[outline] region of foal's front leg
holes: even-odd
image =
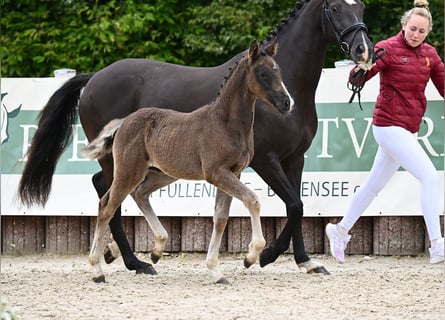
[[[244,260],[244,264],[247,269],[249,267],[258,261],[261,252],[265,246],[266,242],[262,232],[260,217],[260,203],[256,194],[244,185],[235,174],[227,170],[219,170],[213,177],[213,184],[229,195],[238,199],[243,202],[244,206],[248,209],[251,217],[252,233],[252,237],[249,246],[249,250]]]

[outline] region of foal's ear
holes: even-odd
[[[248,52],[250,60],[254,60],[258,57],[259,53],[259,48],[258,44],[256,40],[253,40],[249,48],[249,52]]]
[[[278,42],[277,37],[274,37],[273,41],[266,46],[265,45],[264,49],[269,56],[274,57],[276,55],[278,48]]]

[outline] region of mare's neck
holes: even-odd
[[[300,112],[304,109],[315,107],[315,95],[329,43],[326,38],[322,26],[322,7],[314,0],[312,0],[296,11],[296,15],[289,18],[288,23],[284,24],[278,32],[278,51],[276,59],[281,68],[283,79],[289,91],[294,98],[297,105],[301,104],[303,108],[295,108],[294,110]]]

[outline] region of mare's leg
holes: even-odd
[[[112,263],[118,256],[120,250],[124,263],[128,270],[135,270],[138,274],[142,273],[147,274],[154,274],[156,273],[151,264],[141,261],[135,256],[122,227],[121,216],[121,206],[118,207],[109,223],[109,225],[113,238],[113,243],[107,245],[104,251],[104,256],[106,263]],[[93,176],[93,184],[100,199],[105,193],[109,186],[105,181],[104,172],[100,171]],[[119,250],[115,250],[114,248],[117,244]]]
[[[222,236],[226,227],[228,221],[229,215],[229,211],[231,203],[233,198],[225,193],[218,188],[215,201],[215,210],[213,220],[213,227],[212,234],[206,258],[206,264],[210,272],[216,283],[223,284],[228,284],[228,282],[221,272],[218,267],[219,262],[218,259],[219,250],[221,245]]]
[[[160,258],[161,258],[165,248],[165,244],[168,239],[168,234],[156,215],[153,210],[149,201],[149,197],[152,192],[177,180],[158,171],[150,171],[146,178],[136,189],[132,194],[132,195],[138,206],[142,212],[154,234],[154,239],[155,241],[154,246],[151,252],[151,258],[153,263],[157,263]]]
[[[271,160],[268,166],[257,167],[252,162],[252,166],[255,170],[272,189],[286,204],[287,221],[282,231],[274,243],[263,250],[260,256],[260,264],[262,267],[276,260],[280,254],[284,253],[289,247],[290,239],[292,239],[294,258],[298,266],[306,268],[308,273],[318,273],[329,274],[329,272],[320,264],[311,260],[306,254],[304,244],[302,232],[303,204],[300,197],[300,188],[304,157],[297,160],[293,159],[286,164],[281,163],[277,160]]]
[[[248,268],[258,260],[260,252],[263,250],[266,242],[262,232],[262,229],[260,219],[260,203],[256,194],[248,188],[240,181],[238,177],[228,170],[221,169],[214,173],[210,181],[212,183],[227,194],[240,200],[249,211],[251,217],[252,233],[252,237],[249,246],[249,250],[244,260],[245,267]]]

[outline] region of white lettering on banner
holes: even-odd
[[[82,128],[80,124],[75,124],[77,125],[72,125],[73,130],[73,140],[72,157],[67,161],[89,161],[89,159],[83,157],[78,157],[79,153],[79,150],[78,145],[81,144],[85,146],[89,143],[88,142],[87,138],[86,138],[82,140],[79,139],[79,132],[81,132]]]
[[[350,181],[302,181],[301,186],[301,197],[347,197],[352,195],[359,186],[356,186],[352,188],[350,186]],[[268,187],[267,197],[273,197],[276,195],[272,189]]]
[[[429,140],[428,137],[430,137],[433,132],[434,126],[433,120],[427,117],[424,117],[423,119],[426,125],[427,129],[427,130],[425,134],[421,136],[417,133],[417,139],[423,143],[425,147],[425,148],[429,153],[431,156],[436,157],[443,156],[443,154],[439,155],[434,149]]]
[[[32,136],[30,133],[31,129],[37,130],[37,126],[35,125],[20,125],[21,128],[23,128],[23,135],[22,152],[22,156],[17,160],[23,162],[23,161],[27,161],[27,154],[28,150],[31,145],[31,142]]]
[[[304,197],[346,197],[350,195],[349,188],[349,181],[321,181],[311,182],[303,181],[301,187],[301,196]]]
[[[343,118],[342,121],[345,122],[349,135],[351,138],[352,142],[357,158],[360,158],[362,151],[372,123],[372,118],[364,118],[364,120],[368,122],[367,123],[366,129],[360,144],[359,143],[354,129],[352,124],[355,119],[353,118]]]
[[[328,155],[328,151],[329,131],[329,123],[332,122],[336,125],[336,128],[338,128],[338,118],[328,119],[330,118],[325,118],[323,119],[319,119],[319,121],[322,124],[320,130],[321,128],[322,140],[322,150],[321,154],[316,157],[319,158],[333,158],[333,156],[329,154]]]
[[[362,152],[370,130],[372,123],[372,118],[367,117],[362,120],[366,122],[366,128],[360,143],[353,123],[357,123],[357,119],[353,118],[341,118],[340,120],[345,123],[348,134],[351,139],[352,145],[356,154],[357,158],[360,158]],[[330,144],[329,134],[330,130],[331,132],[329,124],[334,122],[336,130],[340,128],[339,120],[338,116],[337,118],[320,118],[318,121],[322,124],[319,126],[319,130],[321,133],[321,153],[316,158],[334,158],[333,154],[329,154],[328,148]]]
[[[152,194],[151,197],[156,196],[161,199],[162,198],[215,198],[216,194],[216,188],[212,185],[207,183],[201,182],[186,182],[181,184],[175,183],[171,184],[165,187],[159,189]]]

